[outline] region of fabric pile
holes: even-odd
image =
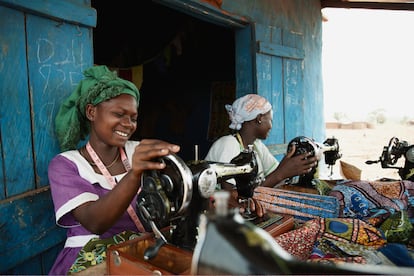
[[[295,257],[302,261],[336,264],[350,263],[363,264],[401,266],[414,267],[414,260],[408,249],[404,245],[397,243],[388,243],[382,232],[377,228],[359,219],[343,218],[318,218],[306,222],[300,227],[285,233],[275,238],[279,245]]]
[[[414,182],[405,180],[397,181],[360,181],[342,180],[331,186],[319,179],[315,186],[321,196],[337,198],[339,212],[337,217],[321,217],[308,220],[294,229],[276,237],[276,241],[288,252],[302,261],[324,263],[348,263],[382,265],[406,267],[414,267],[414,246],[413,233],[414,211]]]

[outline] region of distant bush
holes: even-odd
[[[385,110],[381,108],[382,109],[377,109],[373,111],[368,114],[369,122],[374,122],[379,124],[383,124],[387,121],[386,114]]]

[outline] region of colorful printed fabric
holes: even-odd
[[[285,233],[275,238],[279,245],[291,254],[300,260],[309,262],[327,264],[341,264],[345,263],[366,264],[396,266],[414,267],[414,261],[413,254],[402,244],[387,242],[382,232],[377,228],[359,219],[341,218],[321,218],[308,221],[298,228]]]
[[[340,209],[339,216],[347,218],[359,218],[379,228],[384,231],[389,242],[397,242],[408,243],[412,236],[414,213],[413,210],[414,182],[406,180],[399,181],[349,181],[337,184],[328,194],[337,198],[339,202]]]
[[[403,210],[395,213],[390,216],[380,225],[380,229],[383,231],[388,242],[408,243],[412,236],[413,227],[408,218],[407,211]]]
[[[296,219],[303,221],[307,221],[318,217],[331,218],[339,217],[339,204],[337,198],[332,196],[327,196],[305,193],[291,191],[266,187],[258,187],[254,190],[254,194],[253,198],[260,202],[264,208],[273,212],[278,213],[294,215]]]
[[[130,240],[137,238],[141,234],[129,231],[124,231],[110,238],[104,239],[95,238],[90,240],[81,250],[78,255],[74,263],[69,270],[68,274],[72,274],[77,273],[86,269],[89,267],[105,262],[106,258],[106,251],[109,246],[114,245]]]
[[[340,217],[347,217],[360,218],[371,217],[386,212],[395,213],[393,212],[408,209],[410,202],[409,198],[413,196],[413,183],[410,181],[395,181],[391,182],[387,181],[346,181],[348,182],[337,183],[329,193],[329,195],[338,198],[340,206]]]
[[[278,244],[287,251],[301,261],[305,261],[323,263],[348,263],[371,264],[380,264],[395,265],[387,254],[394,254],[398,251],[405,252],[404,256],[409,256],[406,249],[400,247],[396,250],[381,251],[380,249],[387,245],[387,242],[381,231],[375,227],[359,219],[341,218],[318,218],[306,222],[299,228],[285,233],[275,238]],[[414,261],[409,257],[405,263],[409,265]]]

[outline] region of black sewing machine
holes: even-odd
[[[147,250],[147,258],[152,258],[163,244],[170,243],[184,249],[193,250],[196,243],[198,222],[200,214],[206,212],[211,204],[211,198],[216,189],[221,182],[231,178],[236,179],[236,186],[240,200],[247,200],[253,196],[253,190],[260,184],[261,179],[257,178],[257,164],[255,154],[252,147],[242,152],[229,163],[210,162],[202,160],[194,160],[186,163],[176,155],[172,154],[158,160],[166,164],[165,170],[157,171],[146,171],[142,177],[142,187],[137,200],[136,207],[137,213],[146,230],[154,232],[157,240],[156,246]],[[171,232],[168,238],[164,236],[159,229],[171,226]],[[247,204],[245,216],[252,216]]]
[[[288,145],[287,152],[290,152],[291,148],[295,145],[295,151],[294,155],[299,155],[305,153],[310,153],[310,156],[316,156],[319,158],[321,158],[323,154],[325,163],[331,170],[331,174],[333,174],[333,167],[338,159],[342,157],[339,146],[338,140],[334,137],[326,139],[322,144],[316,142],[312,139],[304,136],[298,136],[291,140]],[[292,177],[287,179],[286,183],[289,184],[298,185],[306,187],[311,187],[317,168],[313,167],[311,171],[308,173]]]
[[[366,161],[366,164],[371,164],[380,163],[382,168],[398,169],[398,173],[402,180],[407,180],[414,181],[414,145],[410,145],[407,141],[400,140],[396,137],[392,137],[389,141],[388,145],[383,147],[382,153],[378,160],[373,161],[371,160]],[[404,156],[405,159],[403,167],[395,166],[400,158]]]

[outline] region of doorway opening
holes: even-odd
[[[119,75],[134,82],[140,90],[141,97],[139,106],[138,127],[132,139],[137,140],[148,138],[161,139],[181,145],[180,157],[184,160],[194,160],[194,146],[198,144],[198,158],[203,159],[215,137],[209,136],[210,113],[215,104],[212,100],[212,93],[216,90],[224,89],[230,99],[235,96],[235,51],[234,30],[206,22],[149,0],[131,1],[117,1],[115,5],[104,1],[92,0],[92,5],[97,11],[97,25],[93,32],[94,56],[94,63],[104,65],[118,71]]]

